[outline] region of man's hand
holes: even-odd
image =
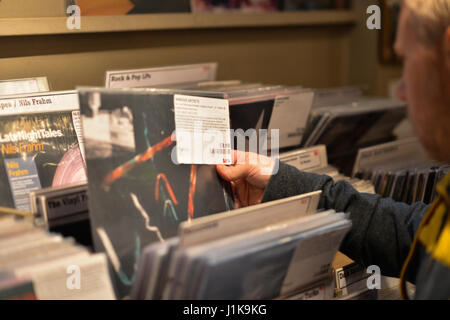
[[[221,165],[217,165],[217,172],[223,179],[230,182],[231,184],[234,195],[236,208],[244,207],[261,203],[264,192],[271,176],[274,166],[274,162],[271,158],[253,153],[233,150],[233,164],[229,166]]]

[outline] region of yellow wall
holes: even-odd
[[[107,70],[116,69],[205,62],[219,62],[218,79],[238,79],[270,83],[300,85],[311,87],[326,87],[356,84],[370,84],[373,94],[387,94],[387,81],[399,76],[400,68],[379,65],[377,51],[377,32],[365,29],[365,4],[375,1],[362,0],[358,6],[360,21],[355,25],[342,25],[222,28],[212,29],[134,31],[114,33],[89,33],[50,35],[12,36],[0,37],[1,44],[0,57],[0,79],[5,79],[38,76],[47,76],[53,90],[73,89],[78,85],[91,85],[100,86],[104,84],[104,75]],[[51,15],[56,15],[57,8],[52,6]],[[11,0],[6,0],[3,5],[11,5]],[[45,0],[50,3],[56,0]],[[19,0],[25,2],[30,0]]]
[[[144,67],[202,62],[219,62],[219,79],[238,79],[274,83],[297,84],[315,87],[322,87],[343,85],[348,82],[348,27],[303,28],[289,27],[279,28],[259,28],[208,30],[158,31],[120,33],[10,37],[1,38],[2,49],[0,53],[0,79],[36,76],[48,76],[52,88],[56,90],[73,88],[77,85],[102,85],[105,71],[110,69]]]
[[[379,31],[370,30],[366,28],[366,21],[367,15],[365,12],[367,7],[372,4],[375,4],[379,1],[369,0],[354,0],[354,9],[358,12],[357,16],[359,20],[356,27],[352,29],[350,37],[351,47],[350,52],[350,83],[364,83],[369,85],[372,94],[379,95],[389,95],[388,89],[390,82],[401,77],[401,73],[402,69],[401,65],[395,64],[385,64],[380,62],[379,55],[378,41]]]

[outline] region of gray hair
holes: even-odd
[[[438,43],[442,38],[446,30],[450,25],[450,0],[403,0],[404,4],[410,9],[412,13],[410,22],[417,31],[419,36],[425,43],[430,45]]]

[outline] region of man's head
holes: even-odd
[[[450,162],[450,0],[404,0],[400,17],[395,48],[399,56],[403,58],[404,62],[403,79],[397,91],[397,96],[408,103],[409,113],[412,124],[421,142],[430,155],[435,159],[446,162]]]

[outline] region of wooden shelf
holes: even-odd
[[[184,13],[174,14],[149,14],[118,16],[97,16],[81,17],[81,30],[70,30],[66,27],[67,17],[19,18],[0,18],[0,36],[50,35],[55,34],[90,33],[159,30],[205,29],[214,28],[264,27],[339,25],[353,24],[357,22],[356,13],[350,10],[319,10],[321,11],[297,12],[249,13],[199,14]]]

